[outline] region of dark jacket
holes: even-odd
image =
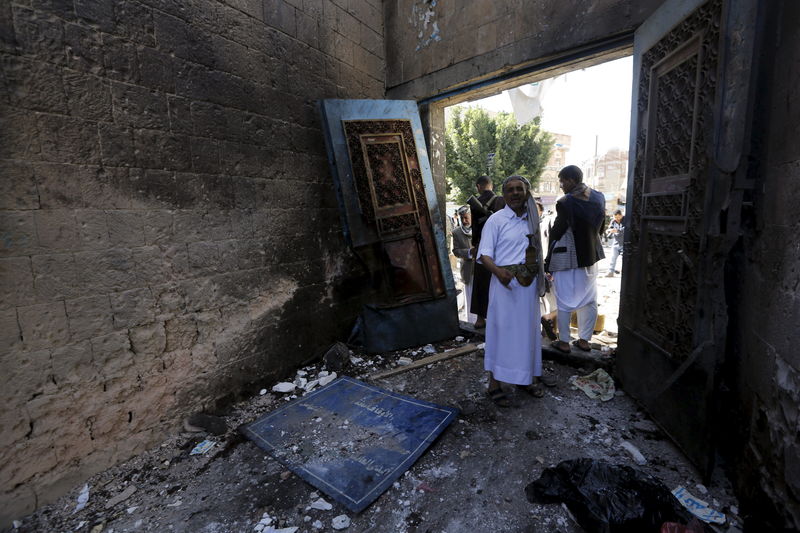
[[[589,267],[605,257],[600,238],[603,232],[606,221],[605,214],[605,199],[601,192],[588,188],[576,194],[571,193],[563,196],[556,202],[556,217],[550,235],[550,248],[546,262],[549,266],[550,259],[553,252],[553,246],[564,234],[568,227],[572,229],[575,245],[578,267]]]
[[[468,202],[470,206],[472,221],[472,244],[478,247],[483,227],[489,215],[502,209],[506,206],[503,197],[497,195],[491,190],[486,190],[476,199],[480,205],[477,209],[473,202]]]

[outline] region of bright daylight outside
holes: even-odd
[[[622,231],[614,228],[624,225],[631,101],[632,57],[626,57],[589,68],[578,70],[536,83],[526,84],[487,98],[446,108],[447,173],[448,197],[447,214],[457,233],[480,231],[481,217],[468,205],[479,206],[476,182],[481,176],[489,176],[496,194],[500,195],[503,181],[508,175],[521,174],[530,181],[532,194],[540,205],[544,255],[547,255],[547,237],[555,218],[555,203],[562,194],[557,176],[564,166],[575,165],[583,172],[583,183],[602,194],[605,200],[605,221],[601,239],[605,257],[596,264],[598,313],[591,341],[596,349],[610,351],[616,348],[620,285],[623,270]],[[459,290],[459,316],[461,321],[484,326],[478,309],[481,298],[469,272],[464,271],[462,258],[450,257]],[[552,290],[542,299],[543,333],[555,341],[558,320]],[[470,211],[470,226],[466,226],[458,211]],[[571,321],[573,338],[578,338],[577,321],[574,315]]]

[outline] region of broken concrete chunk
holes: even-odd
[[[324,525],[320,520],[317,520],[313,522],[312,527],[315,529],[321,529],[325,526]]]
[[[311,391],[319,385],[319,380],[314,380],[307,382],[304,388],[305,391],[309,392]]]
[[[347,346],[341,342],[337,342],[329,348],[323,357],[324,364],[328,368],[335,371],[341,371],[344,365],[350,358],[350,352]]]
[[[348,528],[350,525],[350,518],[346,515],[340,515],[333,518],[332,523],[332,527],[336,530],[340,530]]]
[[[306,385],[308,382],[307,378],[301,377],[297,377],[294,382],[297,388],[304,389]]]
[[[425,353],[432,354],[436,353],[436,349],[430,344],[423,346],[423,350]]]
[[[122,492],[108,500],[105,505],[105,509],[110,509],[116,505],[124,501],[136,492],[136,485],[129,485]]]
[[[75,509],[73,510],[73,514],[83,509],[88,503],[90,490],[89,489],[89,485],[85,484],[80,493],[77,499],[77,503]]]
[[[397,360],[397,364],[401,366],[407,366],[413,363],[413,359],[412,359],[408,357],[401,357]]]
[[[334,507],[329,503],[322,498],[320,498],[315,501],[311,503],[310,507],[313,509],[321,510],[325,511],[330,510]]]
[[[632,424],[632,428],[638,431],[645,433],[651,434],[655,434],[659,433],[659,428],[656,424],[648,420],[640,420]]]
[[[296,387],[294,383],[282,382],[272,387],[272,392],[286,393],[293,392]]]
[[[333,372],[329,374],[319,378],[319,384],[320,386],[324,386],[335,380],[337,376],[336,372]],[[322,374],[321,372],[320,375]]]

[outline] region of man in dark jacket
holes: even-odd
[[[553,347],[566,353],[570,351],[570,333],[569,324],[572,311],[577,311],[580,339],[574,343],[581,350],[589,351],[591,337],[597,317],[597,292],[596,288],[597,268],[596,264],[604,255],[600,238],[605,224],[605,199],[602,194],[584,185],[582,172],[577,166],[569,165],[559,172],[560,185],[565,195],[556,202],[556,217],[550,235],[549,251],[544,268],[553,275],[558,311],[558,325],[560,340],[554,342]]]
[[[504,208],[505,203],[502,197],[497,195],[493,192],[493,184],[489,176],[483,175],[476,180],[477,197],[471,197],[468,202],[470,208],[473,226],[472,237],[472,243],[475,248],[479,247],[482,228],[491,214]],[[474,264],[472,292],[470,311],[478,317],[475,323],[476,329],[481,329],[485,327],[485,319],[487,314],[489,299],[489,290],[492,274],[479,263]]]

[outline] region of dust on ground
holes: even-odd
[[[254,394],[252,398],[234,405],[223,415],[229,429],[224,435],[212,436],[200,433],[180,433],[152,450],[88,479],[89,497],[86,507],[74,513],[82,485],[54,503],[19,521],[18,532],[172,532],[213,533],[244,532],[297,527],[296,533],[330,531],[349,518],[348,532],[395,532],[404,533],[485,531],[581,533],[565,506],[532,504],[526,500],[524,486],[538,478],[543,469],[566,459],[586,457],[632,466],[661,480],[669,489],[682,485],[730,518],[720,531],[737,531],[736,503],[729,482],[719,473],[706,488],[700,485],[700,477],[683,456],[622,390],[609,402],[594,401],[568,384],[569,377],[583,371],[546,361],[544,370],[558,379],[558,386],[546,389],[545,398],[535,398],[518,389],[511,389],[513,407],[500,409],[487,399],[482,349],[478,351],[375,381],[374,385],[432,402],[460,408],[460,416],[395,484],[360,514],[352,513],[300,479],[240,434],[237,428],[282,405],[304,392]],[[421,347],[374,356],[354,352],[338,374],[365,380],[377,371],[396,366],[398,358],[420,359],[431,354]],[[305,387],[327,373],[322,363],[301,368],[298,375],[285,378]],[[622,440],[632,443],[648,460],[646,465],[636,465],[630,453],[621,447]],[[469,340],[460,337],[433,346],[437,353],[464,345]],[[203,455],[189,455],[194,446],[207,438],[216,442],[213,448]],[[310,507],[321,498],[333,504],[330,510]]]

